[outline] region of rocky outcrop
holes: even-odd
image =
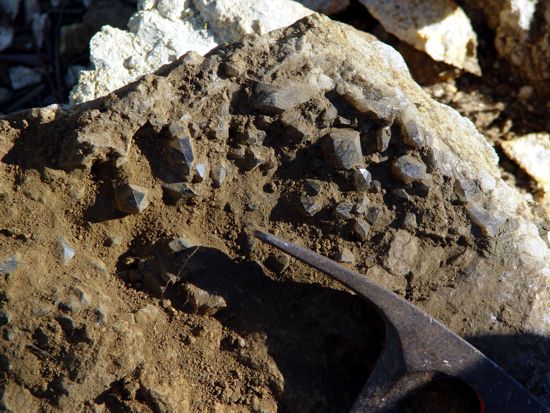
[[[248,34],[238,43],[216,49],[203,58],[192,53],[105,97],[64,111],[49,108],[15,116],[0,122],[3,244],[10,274],[2,280],[7,341],[2,343],[3,365],[8,366],[5,403],[23,403],[14,390],[15,385],[32,393],[35,402],[56,411],[96,405],[117,406],[126,411],[143,405],[152,410],[179,411],[204,405],[273,411],[291,406],[298,411],[331,411],[350,405],[354,395],[349,389],[360,389],[371,363],[366,339],[376,334],[375,317],[367,311],[357,311],[357,299],[312,270],[292,262],[261,267],[273,253],[250,236],[253,228],[262,228],[343,262],[409,299],[478,346],[537,395],[548,401],[550,278],[548,229],[538,211],[500,178],[496,154],[472,123],[450,108],[434,101],[413,81],[399,53],[371,36],[316,14],[263,36]],[[137,188],[147,195],[147,208],[120,209],[120,188]],[[202,297],[216,298],[216,313],[189,307],[189,284],[199,288]],[[61,236],[75,252],[66,264],[60,246]],[[175,249],[173,240],[190,236],[195,247],[185,242]],[[174,197],[163,188],[175,183],[181,196]],[[180,386],[193,382],[193,388],[182,392]],[[360,365],[357,375],[348,372]]]

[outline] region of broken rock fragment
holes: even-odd
[[[338,251],[336,256],[336,260],[341,263],[352,264],[356,263],[355,262],[355,256],[351,250],[345,247],[341,247]]]
[[[325,158],[329,164],[338,169],[350,169],[358,165],[362,165],[364,161],[362,152],[359,132],[347,129],[335,129],[326,136],[323,147]]]
[[[417,116],[418,112],[411,106],[407,106],[399,115],[398,120],[400,126],[401,134],[404,143],[414,148],[421,148],[427,145],[425,130],[418,124]]]
[[[409,155],[405,155],[393,161],[391,165],[391,171],[393,176],[402,182],[407,184],[419,181],[426,176],[426,166],[421,162]]]

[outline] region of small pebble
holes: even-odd
[[[383,152],[387,150],[388,149],[391,137],[391,128],[389,127],[382,127],[377,130],[375,135],[376,141],[376,147],[379,152]]]
[[[314,196],[319,194],[321,191],[321,184],[319,181],[311,179],[306,179],[304,183],[304,188],[306,192],[310,195]]]
[[[367,210],[368,206],[370,202],[368,197],[364,195],[363,194],[356,202],[353,208],[353,212],[359,214],[364,214]]]

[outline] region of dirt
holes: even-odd
[[[261,228],[335,259],[344,247],[353,253],[353,267],[414,302],[434,310],[446,305],[432,299],[439,291],[461,282],[496,246],[471,223],[454,192],[454,182],[434,168],[429,148],[416,149],[402,143],[400,128],[394,123],[390,147],[383,154],[374,149],[371,138],[380,126],[379,121],[358,111],[343,96],[314,89],[305,101],[281,114],[258,109],[255,78],[280,64],[288,51],[250,39],[237,46],[218,49],[201,64],[183,64],[179,61],[110,96],[82,106],[74,113],[36,111],[0,120],[0,243],[3,259],[16,254],[19,268],[1,278],[2,328],[0,375],[5,407],[13,411],[154,412],[345,412],[366,381],[381,348],[383,336],[381,320],[364,302],[321,274],[294,261],[281,273],[270,270],[274,251],[250,237],[253,228]],[[364,161],[377,184],[359,192],[353,187],[352,172],[327,165],[324,143],[329,132],[339,129],[360,132]],[[195,172],[187,183],[171,157],[171,127],[180,126],[190,134],[196,165],[203,162],[209,171],[225,166],[229,175],[221,185],[208,171],[202,182]],[[391,174],[391,162],[406,153],[427,166],[430,179],[410,184],[399,183]],[[125,214],[116,208],[117,191],[129,183],[146,189],[149,205],[138,214]],[[224,299],[226,307],[201,316],[190,303],[188,283]],[[302,64],[282,64],[271,79],[281,87],[306,80]],[[186,182],[196,194],[176,202],[162,189],[163,183]],[[353,206],[365,196],[369,202],[367,210],[348,219],[335,215],[335,207],[345,201]],[[372,220],[367,241],[359,241],[352,228],[354,220]],[[322,209],[310,217],[300,207],[300,197],[313,196]],[[175,252],[168,244],[179,236],[192,246]],[[448,309],[452,327],[459,331],[458,309]],[[417,226],[403,225],[406,211],[416,214]],[[63,243],[76,250],[73,258],[64,263]],[[260,131],[266,133],[263,143],[243,143]],[[319,195],[311,195],[311,179],[320,187]],[[127,156],[120,157],[120,148],[130,147]],[[246,66],[246,76],[233,75]],[[404,270],[400,251],[407,260]],[[292,115],[291,125],[283,117]]]

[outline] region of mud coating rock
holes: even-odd
[[[183,286],[184,291],[187,295],[188,303],[193,311],[200,315],[206,315],[211,316],[223,309],[227,306],[225,299],[219,295],[211,294],[192,284],[188,283]]]
[[[362,165],[364,162],[361,146],[359,132],[346,129],[336,129],[329,133],[325,138],[323,145],[323,150],[327,163],[338,169],[350,169],[358,165]]]
[[[146,188],[133,184],[129,184],[115,189],[115,204],[118,210],[130,214],[137,214],[143,211],[149,205],[148,192]]]
[[[426,166],[421,162],[417,160],[409,155],[405,155],[392,162],[391,167],[391,171],[393,176],[397,179],[404,183],[408,184],[419,181],[426,176]]]
[[[398,230],[393,237],[387,256],[384,262],[385,268],[392,273],[398,275],[405,275],[414,270],[419,250],[418,239],[406,231]]]

